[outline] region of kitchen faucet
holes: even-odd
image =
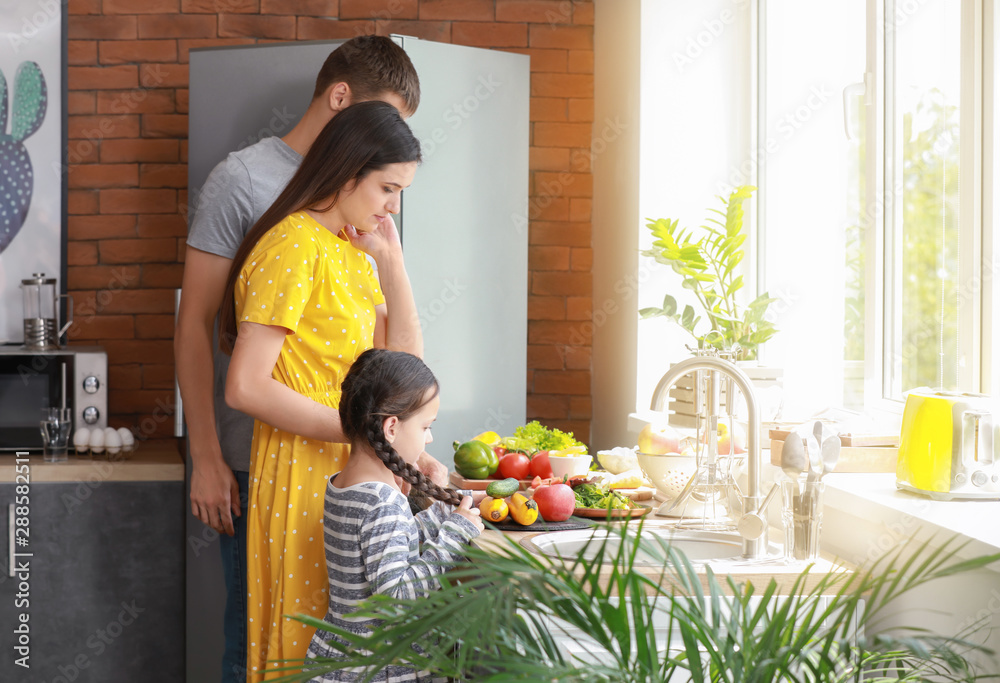
[[[678,378],[697,370],[707,370],[720,372],[734,382],[745,398],[748,410],[747,463],[747,487],[742,499],[743,514],[737,527],[743,540],[743,559],[762,559],[767,553],[767,526],[757,512],[761,504],[760,479],[762,465],[759,432],[760,426],[758,416],[759,408],[749,377],[731,361],[712,356],[696,356],[675,364],[660,380],[654,390],[650,408],[655,411],[663,411],[668,390]],[[729,396],[730,406],[734,398]],[[696,402],[696,411],[700,409]]]

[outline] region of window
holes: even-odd
[[[758,146],[768,152],[758,170],[758,286],[782,300],[775,312],[780,333],[769,343],[764,357],[785,367],[786,400],[800,416],[833,404],[859,408],[898,402],[908,390],[921,386],[978,391],[986,388],[980,338],[983,328],[981,281],[984,88],[984,37],[982,0],[843,0],[837,3],[795,0],[758,0]]]

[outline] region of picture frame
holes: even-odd
[[[59,0],[14,0],[6,4],[0,19],[0,86],[5,86],[0,94],[0,266],[0,344],[23,344],[23,315],[19,282],[39,272],[58,279],[60,293],[66,293],[68,176],[67,159],[67,3]]]

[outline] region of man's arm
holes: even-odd
[[[193,514],[218,531],[233,534],[232,514],[239,514],[238,485],[231,469],[224,460],[216,429],[214,406],[213,329],[219,306],[225,296],[232,297],[234,292],[223,292],[233,258],[252,220],[253,206],[251,180],[248,169],[238,158],[230,154],[212,170],[199,194],[200,201],[191,221],[174,346],[177,376],[186,411],[186,421],[190,435],[192,463],[191,498]]]
[[[238,487],[232,471],[224,461],[216,430],[214,403],[213,334],[215,316],[221,303],[232,260],[190,247],[187,251],[174,343],[176,371],[185,411],[185,418],[190,437],[192,463],[191,488],[192,514],[221,533],[234,534],[232,515],[240,515]]]

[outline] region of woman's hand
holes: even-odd
[[[367,232],[360,232],[352,225],[345,226],[344,232],[350,243],[357,248],[372,256],[377,263],[382,263],[385,258],[402,255],[402,249],[400,237],[391,214],[387,214],[384,220],[380,221],[374,230]]]
[[[473,502],[471,496],[463,496],[462,500],[458,508],[456,509],[456,513],[470,521],[480,532],[484,532],[484,526],[480,517],[480,510],[473,506]]]
[[[438,461],[424,450],[418,457],[414,466],[426,477],[439,486],[444,487],[448,485],[449,481],[449,473],[447,467]]]

